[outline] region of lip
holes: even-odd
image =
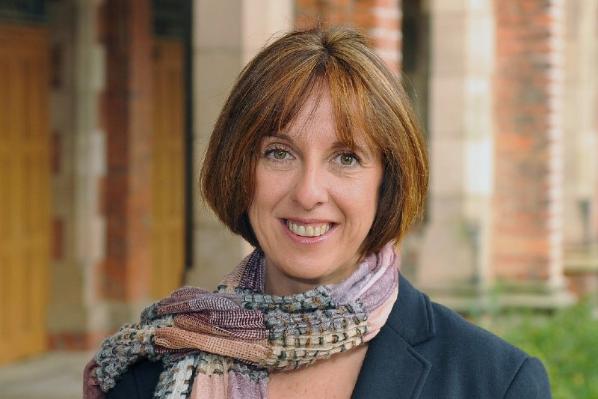
[[[337,225],[336,223],[319,219],[304,219],[291,218],[287,219],[280,219],[281,224],[284,231],[289,238],[294,242],[300,244],[316,244],[328,239],[336,230]],[[289,220],[296,223],[307,225],[313,225],[330,224],[331,226],[329,230],[325,234],[315,237],[306,237],[300,236],[292,232],[288,227],[287,222]]]

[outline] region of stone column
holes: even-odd
[[[74,210],[77,202],[74,188],[78,188],[74,153],[75,143],[77,91],[76,70],[76,55],[78,50],[77,41],[72,34],[80,14],[76,6],[72,2],[58,1],[48,6],[48,25],[53,56],[51,68],[52,82],[50,107],[53,157],[52,167],[53,199],[53,257],[49,275],[48,325],[49,349],[81,349],[86,347],[87,318],[83,291],[85,272],[85,268],[78,262],[72,249],[77,236],[75,230]],[[87,169],[79,168],[80,172],[87,173]],[[94,177],[88,175],[92,181]]]
[[[564,7],[564,24],[563,32],[564,40],[563,137],[567,138],[563,143],[563,158],[564,166],[563,177],[563,225],[564,269],[568,285],[572,292],[579,296],[598,292],[598,163],[596,156],[598,149],[598,63],[598,47],[596,43],[598,39],[598,0],[590,0],[582,2],[565,2]]]
[[[492,2],[471,2],[467,14],[467,46],[465,92],[465,147],[464,151],[465,173],[464,191],[465,195],[464,210],[474,264],[471,282],[478,296],[486,291],[489,285],[491,236],[491,211],[493,179],[493,131],[492,100],[494,57],[494,18]]]
[[[590,37],[588,45],[594,44],[588,56],[588,67],[586,70],[592,80],[592,84],[588,90],[594,90],[587,92],[590,103],[594,105],[594,111],[598,106],[598,50],[595,45],[598,41],[598,25],[596,22],[598,19],[598,2],[594,0],[591,4],[587,5],[588,14],[584,26],[587,33]],[[592,230],[594,248],[593,255],[598,259],[598,162],[595,167],[593,198],[592,221]],[[594,149],[598,154],[598,112],[589,113],[587,116],[588,120],[588,127],[593,134],[594,140]]]
[[[468,28],[469,14],[468,3],[457,0],[438,0],[430,2],[431,46],[429,121],[428,141],[431,171],[427,216],[420,245],[415,277],[417,284],[435,299],[456,308],[467,306],[463,300],[474,294],[477,262],[476,247],[480,230],[479,220],[466,218],[465,207],[467,196],[467,183],[466,144],[470,101],[468,95],[468,75],[469,35]],[[480,112],[484,113],[484,103],[476,103]],[[478,40],[484,40],[484,32],[478,32]],[[481,57],[479,62],[482,67],[488,60]],[[477,135],[482,139],[485,133],[478,130]],[[478,171],[483,170],[482,165],[478,165]],[[490,43],[481,43],[487,47]]]
[[[107,324],[98,309],[102,307],[103,300],[97,289],[98,268],[105,256],[105,219],[100,210],[101,196],[100,186],[105,173],[105,135],[99,125],[98,101],[104,82],[103,50],[97,38],[98,2],[78,1],[57,1],[49,7],[49,21],[53,54],[52,90],[51,105],[54,159],[54,259],[51,271],[48,325],[50,349],[83,349],[94,347],[97,341],[108,332]]]

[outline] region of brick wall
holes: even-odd
[[[557,1],[541,0],[495,0],[496,52],[496,71],[493,90],[495,143],[495,180],[493,204],[492,249],[492,270],[497,279],[533,281],[546,281],[555,276],[555,269],[560,265],[560,216],[559,209],[560,171],[558,108],[559,93],[555,91],[560,66],[553,55],[560,50],[554,45],[558,41],[556,6]]]
[[[377,52],[387,64],[392,71],[399,72],[401,60],[401,0],[295,0],[295,24],[297,28],[305,28],[320,24],[325,26],[346,25],[355,27],[362,30],[369,35]]]
[[[146,1],[135,1],[125,2],[108,0],[103,3],[99,16],[98,27],[100,40],[104,45],[106,53],[106,86],[101,98],[100,126],[106,132],[107,172],[102,185],[103,202],[101,209],[106,218],[106,257],[99,270],[98,277],[100,295],[106,299],[130,302],[142,301],[149,293],[150,244],[151,190],[150,180],[151,164],[150,154],[151,136],[151,46],[152,40],[150,3]]]

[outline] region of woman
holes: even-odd
[[[430,301],[399,274],[395,246],[422,211],[428,175],[425,147],[408,100],[396,77],[388,71],[360,34],[348,29],[317,30],[291,32],[262,50],[241,74],[215,126],[202,171],[202,195],[226,226],[257,248],[222,282],[215,293],[195,288],[184,288],[145,310],[138,324],[126,326],[106,341],[86,370],[85,396],[115,398],[350,398],[550,398],[548,381],[541,363],[487,332],[469,324],[453,312]]]

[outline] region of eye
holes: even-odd
[[[291,154],[286,150],[281,148],[271,148],[266,150],[264,154],[266,158],[271,159],[277,161],[283,161],[288,160],[292,158]]]
[[[341,166],[346,167],[351,167],[355,166],[360,163],[359,162],[359,158],[355,154],[348,152],[347,152],[339,154],[336,158],[337,161]]]

